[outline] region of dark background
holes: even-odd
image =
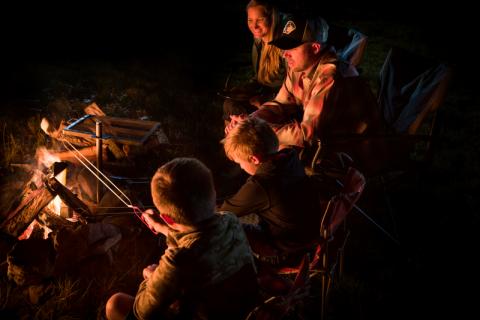
[[[82,2],[46,4],[17,4],[3,10],[0,24],[2,48],[1,66],[3,75],[15,73],[21,65],[28,63],[96,60],[121,61],[132,59],[161,63],[173,57],[197,69],[205,77],[206,70],[220,66],[235,53],[250,48],[250,36],[245,21],[245,5],[248,1],[201,1],[187,2],[181,1],[159,2],[139,2],[122,4],[118,2],[96,3]],[[329,21],[344,20],[366,20],[383,24],[403,23],[417,28],[418,32],[412,41],[420,41],[438,51],[440,57],[457,62],[469,60],[475,54],[470,50],[474,42],[474,11],[456,1],[446,5],[434,4],[420,6],[419,1],[395,2],[388,1],[378,4],[371,4],[361,1],[354,3],[319,1],[294,1],[276,0],[280,7],[287,11],[301,8],[304,12],[321,15]]]
[[[320,14],[329,22],[345,21],[349,24],[364,23],[371,25],[371,39],[387,42],[394,37],[400,38],[413,28],[416,32],[407,34],[411,37],[411,48],[414,52],[420,45],[428,48],[437,58],[445,60],[456,66],[451,95],[448,123],[449,134],[463,131],[458,136],[446,137],[445,163],[441,172],[427,182],[442,191],[428,199],[398,197],[396,209],[407,231],[411,231],[409,247],[410,260],[400,259],[403,264],[390,266],[397,261],[389,256],[374,257],[360,248],[359,255],[379,283],[385,283],[382,299],[363,304],[374,309],[380,304],[390,312],[380,313],[365,310],[365,319],[371,314],[391,314],[404,307],[402,314],[414,315],[414,307],[423,308],[421,315],[441,315],[444,307],[456,315],[457,307],[454,297],[465,297],[465,287],[474,288],[475,275],[478,271],[471,262],[477,251],[475,234],[478,223],[478,208],[475,193],[467,187],[478,185],[478,161],[474,155],[478,153],[478,100],[476,74],[477,64],[475,11],[458,1],[441,4],[420,5],[420,1],[390,2],[371,4],[360,1],[354,3],[318,1],[283,1],[277,1],[285,11],[301,7],[307,12]],[[245,6],[248,1],[224,1],[193,2],[175,1],[122,3],[118,2],[102,3],[74,2],[50,4],[19,3],[3,9],[0,15],[0,108],[13,105],[9,101],[36,99],[41,96],[46,84],[45,65],[69,67],[80,71],[83,66],[103,68],[141,64],[145,73],[154,73],[163,68],[179,73],[181,86],[172,95],[174,100],[184,101],[180,97],[197,92],[204,92],[209,96],[214,96],[224,80],[223,73],[237,53],[250,53],[251,37],[246,25]],[[366,298],[373,300],[377,296],[366,289],[359,289]],[[387,252],[391,243],[380,234],[377,240],[386,242]],[[23,126],[20,121],[12,126]],[[389,34],[380,36],[387,29]],[[178,118],[186,119],[183,113]],[[11,109],[2,111],[19,112]]]

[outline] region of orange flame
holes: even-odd
[[[38,165],[41,166],[49,167],[55,162],[60,162],[61,160],[60,158],[46,148],[44,147],[38,147],[36,151],[36,156]]]
[[[46,167],[50,167],[54,162],[60,162],[61,160],[59,157],[44,147],[39,147],[36,151],[36,156],[38,165],[40,166],[42,165]],[[58,215],[62,214],[61,213],[61,208],[63,203],[58,195],[46,206]],[[66,169],[61,172],[55,177],[58,181],[64,185],[66,185],[66,176],[67,172]]]

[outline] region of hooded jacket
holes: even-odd
[[[252,257],[247,239],[237,218],[232,213],[218,213],[213,217],[203,222],[197,226],[196,230],[188,233],[170,232],[167,238],[167,248],[160,260],[158,266],[149,279],[143,281],[140,285],[135,300],[133,311],[136,319],[152,319],[163,318],[172,312],[171,304],[178,300],[180,307],[180,317],[187,319],[193,318],[198,319],[243,319],[246,312],[253,308],[255,302],[257,290],[256,276]]]

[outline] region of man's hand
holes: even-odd
[[[225,128],[225,135],[227,136],[232,129],[239,123],[248,117],[248,115],[246,114],[242,114],[240,115],[230,115],[230,122]]]
[[[256,96],[251,97],[249,101],[249,103],[257,108],[260,108],[262,104],[261,98],[263,98],[259,95],[254,95]]]

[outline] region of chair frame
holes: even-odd
[[[346,224],[346,219],[360,197],[365,187],[365,177],[356,169],[351,166],[347,168],[343,181],[339,183],[340,191],[334,194],[327,203],[322,215],[319,231],[319,237],[316,242],[315,247],[315,252],[310,260],[308,252],[298,267],[285,267],[275,270],[276,275],[291,275],[296,274],[296,279],[291,288],[298,286],[297,281],[300,275],[307,271],[309,278],[320,274],[321,278],[321,319],[325,318],[329,292],[334,281],[341,278],[343,273],[344,255],[344,250],[350,234]],[[340,242],[338,246],[334,246],[335,241]],[[268,302],[273,304],[274,299]],[[336,254],[332,256],[333,249]],[[307,269],[305,265],[308,261]],[[287,295],[291,294],[291,289]]]

